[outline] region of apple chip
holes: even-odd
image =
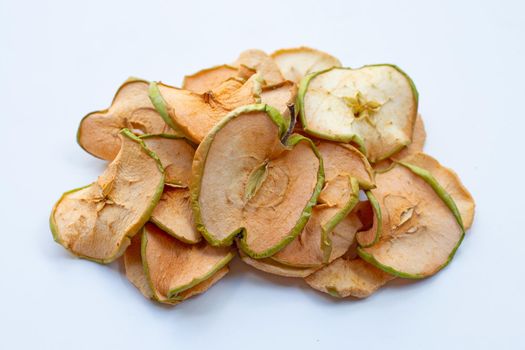
[[[356,142],[372,163],[389,157],[411,142],[412,132],[417,114],[418,96],[414,85],[410,78],[394,65],[373,65],[355,69],[337,67],[308,75],[301,82],[298,94],[298,106],[303,127],[307,133],[320,138],[344,142]]]
[[[345,253],[353,242],[356,233],[362,226],[360,219],[356,214],[349,214],[359,201],[359,186],[370,188],[374,186],[374,177],[372,169],[366,158],[356,149],[350,145],[324,141],[320,141],[317,146],[322,157],[325,173],[325,185],[317,201],[322,204],[314,207],[312,215],[304,229],[298,237],[283,249],[271,257],[280,263],[297,267],[315,267],[331,261],[339,257]]]
[[[52,210],[50,221],[50,225],[55,241],[63,246],[77,256],[102,263],[108,263],[118,258],[129,244],[129,237],[133,236],[144,224],[148,220],[153,209],[161,196],[164,185],[164,172],[158,158],[144,143],[129,130],[125,129],[121,132],[121,150],[96,182],[85,187],[64,193]]]
[[[182,86],[182,89],[191,91],[199,94],[203,94],[209,91],[212,91],[219,87],[223,82],[231,78],[235,78],[239,76],[238,68],[228,65],[221,65],[202,70],[189,76],[185,76]]]
[[[200,242],[202,237],[195,227],[191,205],[189,188],[175,188],[166,186],[159,202],[153,211],[150,220],[165,232],[186,243],[191,244]]]
[[[230,245],[236,236],[241,236],[239,243],[241,249],[252,258],[261,258],[271,256],[295,238],[303,228],[316,201],[324,180],[322,160],[314,144],[308,139],[299,135],[291,135],[284,146],[280,140],[289,127],[288,122],[272,107],[262,104],[241,107],[232,112],[216,125],[197,149],[193,164],[193,173],[191,186],[194,217],[199,230],[210,244],[218,246]]]
[[[345,257],[341,257],[305,278],[308,285],[315,289],[328,294],[332,296],[342,298],[351,296],[358,298],[366,298],[382,286],[395,277],[358,258],[349,259]]]
[[[193,296],[204,292],[219,280],[226,275],[229,270],[225,262],[223,267],[219,267],[223,262],[209,270],[218,269],[215,273],[212,271],[209,277],[189,288],[177,293],[176,297],[169,299],[163,298],[157,294],[154,295],[150,281],[145,273],[141,251],[141,243],[145,234],[134,236],[130,245],[127,249],[124,255],[124,265],[127,278],[136,286],[145,297],[156,300],[163,303],[174,305]],[[191,252],[186,245],[186,249],[178,247],[171,249],[170,253],[175,251],[175,255],[170,256],[163,248],[159,257],[164,259],[158,264],[163,263],[162,269],[166,269],[166,276],[172,276],[174,271],[185,271],[183,270],[177,270],[177,268],[184,265],[179,265],[175,270],[172,265],[177,261],[183,260],[183,264],[190,263],[197,258],[197,254]],[[148,225],[149,235],[163,235],[161,231]],[[200,264],[211,255],[201,249],[201,254],[203,258],[199,263]],[[185,261],[185,257],[191,258]],[[196,284],[196,281],[191,282]],[[157,231],[152,233],[150,231]],[[157,269],[157,262],[155,263]]]
[[[130,78],[119,88],[109,109],[94,112],[90,113],[83,118],[77,132],[77,140],[80,146],[89,153],[99,158],[112,161],[120,150],[120,142],[119,133],[121,129],[126,128],[137,134],[150,134],[167,133],[178,134],[169,128],[156,111],[148,96],[148,88],[149,82],[140,79]]]
[[[324,52],[314,49],[306,47],[299,47],[297,48],[281,49],[271,54],[271,56],[281,71],[285,79],[292,81],[298,84],[303,77],[311,73],[320,71],[335,67],[340,67],[341,63],[338,59]]]
[[[285,80],[282,75],[278,66],[271,57],[261,50],[253,49],[242,52],[234,64],[234,66],[241,68],[242,67],[247,68],[248,75],[242,75],[243,70],[240,68],[241,77],[248,78],[254,73],[257,73],[262,79],[265,85],[273,85],[281,83]]]
[[[396,165],[388,171],[376,175],[376,189],[371,190],[380,206],[382,215],[381,236],[377,242],[371,246],[358,248],[359,255],[365,260],[388,273],[401,277],[410,278],[423,278],[434,274],[446,266],[453,257],[464,236],[464,230],[460,213],[452,197],[430,172],[417,166],[403,162]],[[458,177],[450,177],[451,181],[459,182]],[[453,186],[459,188],[460,184]]]
[[[472,225],[474,217],[475,205],[474,199],[470,193],[462,183],[457,174],[451,169],[444,167],[435,158],[423,153],[416,153],[404,159],[403,161],[424,169],[431,173],[432,175],[452,198],[457,206],[462,219],[465,230],[469,229]]]
[[[188,187],[191,174],[191,169],[193,158],[195,151],[192,145],[185,139],[176,135],[158,134],[149,134],[140,136],[148,148],[156,154],[160,160],[165,171],[165,184],[170,186],[181,187]]]
[[[196,143],[200,143],[208,133],[224,116],[237,107],[254,103],[260,99],[261,87],[256,75],[245,82],[235,79],[230,79],[224,82],[215,90],[200,94],[159,83],[152,82],[150,85],[150,96],[159,113],[169,125],[182,131],[188,138]]]
[[[264,272],[280,276],[286,277],[303,278],[308,276],[317,270],[319,268],[304,268],[284,265],[270,258],[255,259],[251,258],[242,252],[242,250],[238,250],[242,261],[248,265],[252,266],[254,268]]]

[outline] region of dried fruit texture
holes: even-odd
[[[411,142],[412,133],[417,113],[418,97],[414,85],[408,76],[397,67],[389,65],[364,66],[358,69],[340,68],[334,68],[309,75],[302,80],[299,88],[298,101],[302,125],[306,132],[320,138],[344,142],[355,142],[366,151],[367,158],[373,163],[389,157]]]
[[[152,224],[146,224],[142,236],[142,246],[141,253],[145,274],[154,298],[161,302],[166,302],[182,300],[186,297],[183,293],[207,280],[225,267],[234,256],[231,249],[208,246],[205,242],[195,245],[188,245],[168,235]]]
[[[464,235],[464,230],[461,223],[461,217],[453,200],[439,182],[427,171],[412,165],[403,163],[395,166],[386,172],[375,175],[377,188],[371,191],[377,199],[382,213],[382,233],[379,241],[370,247],[358,249],[359,255],[365,260],[387,272],[400,277],[411,278],[423,278],[434,274],[448,264],[462,240]],[[458,181],[457,177],[451,180]]]
[[[242,250],[238,250],[242,261],[256,269],[268,273],[276,275],[285,277],[298,278],[303,278],[309,276],[319,268],[305,268],[289,266],[281,264],[274,260],[270,258],[256,259],[251,258],[242,252]]]
[[[364,298],[369,296],[382,286],[395,277],[371,265],[359,258],[352,259],[348,259],[341,257],[307,277],[304,279],[311,287],[322,292],[330,294],[332,296],[342,298],[351,296],[358,298]]]
[[[156,300],[155,299],[143,266],[141,252],[141,248],[142,234],[133,236],[130,246],[127,249],[124,255],[124,263],[126,276],[131,283],[147,298]],[[229,270],[227,266],[221,268],[210,277],[190,288],[180,293],[176,299],[164,300],[161,302],[168,304],[175,305],[181,301],[189,298],[195,295],[203,293],[219,280],[227,274]]]
[[[359,198],[359,185],[361,184],[365,187],[374,187],[374,177],[372,169],[365,157],[356,149],[349,145],[323,141],[319,141],[318,149],[323,159],[325,174],[325,185],[318,199],[319,205],[313,208],[312,215],[304,229],[298,237],[283,249],[271,257],[280,263],[297,267],[318,267],[339,257],[345,253],[353,242],[355,234],[362,226],[360,219],[356,214],[349,214],[358,202]]]
[[[356,240],[360,246],[365,247],[371,246],[377,242],[381,236],[383,223],[381,207],[374,195],[371,191],[364,191],[369,201],[367,201],[369,209],[367,208],[357,213],[359,216],[364,227],[369,227],[366,229],[364,229],[356,234]]]
[[[340,67],[341,63],[338,59],[324,52],[306,47],[297,47],[299,48],[282,49],[270,54],[281,71],[285,79],[292,81],[298,84],[303,77],[311,73],[320,71],[335,67]]]
[[[392,166],[393,160],[401,160],[415,154],[422,152],[423,150],[426,139],[426,133],[424,125],[422,118],[419,113],[415,122],[411,143],[387,159],[382,160],[374,164],[374,171],[384,171]]]
[[[403,161],[429,171],[432,175],[452,198],[454,201],[458,209],[462,219],[465,230],[469,229],[472,225],[474,217],[475,207],[475,203],[473,197],[463,184],[456,173],[451,169],[444,167],[435,158],[423,153],[416,153],[405,159]]]
[[[238,68],[228,65],[221,65],[202,70],[189,76],[185,76],[182,86],[182,89],[187,90],[201,94],[217,89],[222,83],[231,78],[235,78],[239,76]]]
[[[231,113],[220,122],[199,146],[194,157],[191,190],[195,221],[199,230],[212,245],[229,245],[237,234],[243,235],[239,242],[241,249],[251,257],[260,258],[271,256],[295,238],[304,226],[316,201],[324,180],[322,161],[312,141],[298,135],[289,136],[286,145],[281,144],[280,139],[286,132],[289,126],[286,120],[272,107],[260,104],[240,108]]]
[[[109,109],[93,112],[85,116],[81,122],[77,134],[77,140],[81,147],[89,153],[99,158],[107,160],[113,160],[116,156],[120,149],[120,142],[119,133],[121,129],[127,128],[138,134],[151,134],[168,133],[175,134],[175,132],[167,125],[156,111],[148,96],[148,88],[149,82],[137,79],[129,79],[118,90]]]
[[[165,171],[165,184],[178,187],[188,187],[191,176],[191,167],[195,151],[192,145],[188,143],[185,139],[170,135],[153,135],[145,135],[140,137],[149,149],[151,150],[157,155],[161,162]]]
[[[202,238],[201,234],[197,230],[193,218],[193,214],[191,206],[190,193],[188,188],[174,188],[166,186],[159,202],[155,208],[151,216],[150,221],[154,223],[160,228],[172,236],[186,243],[191,244],[200,242]]]
[[[261,77],[265,85],[273,85],[281,83],[285,80],[282,75],[278,66],[274,60],[262,50],[251,49],[242,52],[234,64],[238,68],[242,67],[247,68],[244,72],[248,72],[248,75],[242,76],[243,70],[240,68],[241,77],[247,78],[255,72]]]
[[[212,128],[229,112],[240,106],[254,103],[260,99],[260,94],[261,88],[256,75],[245,82],[234,79],[227,80],[214,90],[203,94],[199,94],[186,90],[180,89],[159,83],[151,83],[150,88],[150,95],[158,111],[165,119],[167,123],[180,130],[191,140],[196,143],[200,143]]]
[[[55,240],[77,256],[103,263],[108,263],[118,258],[129,244],[129,237],[133,236],[149,218],[161,195],[164,184],[164,173],[158,157],[147,148],[143,142],[128,130],[124,130],[121,135],[121,149],[116,158],[110,163],[105,171],[96,182],[86,187],[65,193],[55,205],[50,218],[50,225]]]
[[[325,205],[318,205],[313,208],[312,215],[302,232],[298,237],[280,251],[271,257],[272,260],[285,265],[296,267],[309,268],[317,268],[343,255],[353,243],[355,234],[361,228],[361,223],[357,215],[351,214],[347,216],[337,217],[340,212],[340,208],[332,208]],[[335,221],[334,228],[330,227],[331,221]]]
[[[266,104],[272,106],[278,110],[280,114],[288,119],[291,117],[290,112],[290,107],[294,104],[297,94],[297,85],[289,81],[286,81],[276,85],[263,87],[261,93],[261,103]]]

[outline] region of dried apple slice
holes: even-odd
[[[278,66],[271,57],[262,50],[252,49],[242,52],[234,64],[237,67],[246,67],[251,74],[247,76],[240,76],[244,78],[249,78],[249,76],[255,72],[261,76],[265,85],[273,85],[281,83],[285,80],[282,75]]]
[[[311,73],[320,71],[335,67],[340,67],[341,63],[338,59],[324,52],[307,47],[299,47],[297,48],[280,49],[271,54],[271,56],[281,71],[285,79],[292,81],[298,84],[303,77]]]
[[[297,85],[290,81],[286,81],[279,84],[271,86],[266,86],[262,88],[260,102],[275,107],[280,113],[280,114],[287,118],[291,117],[290,111],[290,107],[294,104],[297,94]]]
[[[228,264],[234,255],[230,248],[222,247],[212,247],[204,242],[194,245],[188,245],[168,235],[152,224],[146,224],[143,229],[141,254],[145,273],[155,299],[161,302],[182,299],[181,293],[205,281]]]
[[[204,292],[219,280],[226,275],[229,270],[227,266],[220,267],[215,273],[212,272],[211,276],[205,279],[201,282],[179,293],[172,299],[158,298],[158,294],[154,294],[147,275],[145,273],[141,251],[141,242],[143,238],[143,234],[139,234],[134,236],[130,245],[127,249],[124,255],[124,263],[126,276],[131,283],[136,286],[145,297],[165,303],[174,305],[193,296]],[[185,255],[194,259],[196,255],[191,253],[189,248],[176,250],[172,250],[179,255],[171,256],[164,254],[164,250],[159,256],[166,265],[162,268],[173,269],[171,264],[177,259],[183,260]],[[157,229],[153,228],[152,230],[158,230],[152,235],[163,234]],[[174,272],[168,271],[167,275]],[[183,263],[188,263],[189,260]]]
[[[50,225],[55,241],[63,246],[77,256],[102,263],[108,263],[119,257],[129,244],[129,237],[133,236],[144,224],[148,220],[153,209],[161,196],[164,185],[164,172],[158,157],[150,150],[146,146],[143,141],[134,135],[131,131],[124,129],[121,133],[121,150],[97,181],[91,185],[64,193],[52,210],[50,221]]]
[[[308,75],[300,83],[297,102],[303,127],[308,134],[325,139],[346,142],[355,142],[365,151],[368,158],[372,163],[387,158],[411,142],[412,132],[417,114],[418,96],[414,84],[408,76],[395,65],[373,65],[355,69],[337,67]]]
[[[382,286],[395,277],[371,265],[359,258],[349,259],[345,257],[341,257],[305,278],[305,280],[312,288],[339,298],[349,297],[364,298],[369,296]]]
[[[192,244],[200,242],[202,237],[197,230],[194,222],[189,190],[188,188],[175,188],[166,186],[159,202],[152,213],[150,220],[152,222],[164,231],[185,243]]]
[[[282,264],[300,267],[314,267],[330,262],[344,254],[353,242],[355,234],[362,226],[360,219],[356,214],[348,215],[359,201],[359,187],[372,188],[374,184],[374,177],[372,168],[364,156],[356,149],[350,145],[324,141],[320,141],[317,146],[322,157],[325,173],[325,185],[318,199],[319,205],[314,208],[311,218],[299,236],[282,250],[275,254],[272,258]]]
[[[449,263],[453,257],[463,238],[464,234],[462,219],[454,200],[446,190],[430,172],[417,166],[402,161],[386,172],[375,175],[377,188],[372,190],[381,208],[382,215],[381,236],[377,243],[369,247],[358,247],[358,254],[365,260],[388,273],[401,277],[410,278],[423,278],[435,274]],[[459,183],[459,178],[450,176],[450,180]]]
[[[150,85],[150,97],[158,112],[163,117],[167,124],[183,132],[188,138],[196,143],[200,143],[208,133],[227,113],[240,106],[254,103],[260,99],[261,86],[257,76],[254,76],[245,82],[235,79],[230,79],[224,82],[215,90],[200,94],[159,83],[152,82]]]
[[[146,134],[139,137],[145,142],[145,145],[157,155],[161,162],[165,171],[165,184],[177,187],[188,187],[191,174],[191,167],[195,151],[192,145],[185,139],[179,136],[166,134]]]
[[[137,134],[162,133],[180,134],[169,128],[156,111],[148,96],[148,90],[149,82],[140,79],[130,78],[119,88],[115,96],[109,109],[94,112],[90,113],[83,118],[77,132],[77,141],[81,147],[89,153],[99,158],[112,161],[120,150],[120,142],[119,133],[121,129],[128,128]]]
[[[243,262],[252,267],[261,271],[272,274],[285,277],[300,278],[304,278],[308,276],[318,270],[318,267],[312,268],[306,268],[290,266],[282,264],[270,258],[255,259],[251,258],[242,252],[242,250],[239,250],[239,254]]]
[[[239,73],[237,68],[229,65],[221,65],[202,70],[189,76],[185,76],[182,86],[182,89],[192,91],[199,94],[203,94],[209,91],[212,91],[219,87],[223,82],[231,78],[239,77]]]
[[[271,256],[295,238],[304,226],[316,201],[324,180],[322,161],[318,151],[310,140],[299,135],[291,135],[284,146],[279,139],[288,131],[288,123],[275,108],[262,104],[241,107],[232,112],[217,124],[197,149],[194,160],[191,188],[195,222],[199,230],[211,245],[230,245],[236,236],[243,236],[239,241],[240,248],[252,258],[261,258]]]
[[[436,180],[453,199],[458,209],[462,219],[465,230],[469,229],[472,225],[474,217],[475,205],[474,199],[470,193],[462,183],[457,174],[451,169],[444,167],[435,158],[423,153],[416,153],[404,159],[402,161],[424,169],[431,173]]]

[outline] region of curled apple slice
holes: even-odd
[[[242,252],[242,250],[239,250],[239,254],[243,262],[252,267],[261,271],[272,274],[285,277],[299,278],[303,278],[308,276],[318,270],[318,268],[306,268],[290,266],[282,264],[270,258],[255,259],[251,258]]]
[[[368,158],[373,163],[389,157],[411,142],[412,132],[417,114],[418,96],[414,85],[410,78],[394,65],[373,65],[355,69],[337,67],[308,75],[301,82],[298,94],[298,106],[303,127],[307,133],[323,139],[358,143]]]
[[[85,187],[64,193],[52,210],[50,221],[50,225],[55,241],[63,246],[77,256],[102,263],[108,263],[118,258],[129,244],[129,237],[133,236],[144,224],[148,220],[153,209],[161,196],[164,185],[164,172],[157,156],[147,148],[143,141],[134,135],[131,131],[124,129],[121,133],[121,150],[97,181]]]
[[[339,298],[349,297],[364,298],[369,296],[382,286],[395,277],[358,258],[349,259],[345,257],[340,257],[328,265],[322,268],[305,278],[305,280],[312,288]]]
[[[440,171],[441,167],[427,170],[415,165],[408,159],[397,164],[388,171],[376,175],[376,189],[371,190],[375,197],[382,213],[381,236],[377,242],[371,246],[358,248],[358,253],[364,260],[389,273],[400,277],[411,278],[423,278],[435,274],[451,261],[464,236],[464,229],[462,217],[454,199],[444,186],[455,189],[463,188],[457,176],[452,176],[448,171],[444,178],[439,175],[433,176]],[[447,179],[448,183],[441,183],[438,178]],[[439,163],[433,161],[432,165],[437,167]],[[420,159],[429,159],[420,155]],[[418,163],[415,158],[414,163]]]
[[[296,48],[280,49],[271,54],[272,57],[281,71],[285,79],[292,81],[298,84],[303,77],[311,73],[320,71],[335,67],[340,67],[341,63],[338,59],[324,52],[314,49],[306,47],[300,47]]]
[[[288,129],[288,122],[272,107],[262,104],[256,104],[242,107],[232,112],[217,124],[198,147],[194,159],[192,181],[190,186],[192,194],[192,204],[197,228],[211,245],[230,245],[236,236],[241,236],[239,243],[241,249],[251,257],[260,258],[271,256],[295,238],[305,225],[316,201],[324,180],[322,160],[314,144],[307,138],[297,135],[290,136],[284,146],[280,140]]]
[[[124,256],[126,275],[131,282],[147,297],[163,303],[175,304],[192,296],[204,292],[225,275],[228,271],[227,263],[233,258],[233,253],[227,248],[214,248],[203,243],[198,245],[187,245],[169,236],[156,227],[147,223],[142,234],[134,237]]]
[[[99,158],[112,161],[120,150],[120,142],[119,133],[121,129],[126,128],[137,134],[152,134],[165,133],[180,134],[169,128],[156,111],[148,96],[148,88],[149,82],[140,79],[130,78],[119,88],[115,96],[109,109],[94,112],[90,113],[83,118],[79,126],[77,133],[77,141],[81,147],[89,153]]]
[[[253,76],[245,82],[237,79],[230,79],[224,82],[214,90],[200,94],[159,83],[152,82],[149,89],[150,97],[158,112],[163,117],[167,124],[183,132],[189,139],[198,144],[208,133],[224,116],[237,107],[254,103],[260,100],[261,86],[257,76]]]
[[[201,70],[191,75],[185,76],[182,86],[182,89],[192,91],[199,94],[203,94],[209,91],[212,91],[219,87],[223,82],[231,78],[239,77],[238,68],[228,65],[221,65]]]
[[[159,202],[153,211],[151,215],[150,221],[169,234],[185,243],[192,244],[200,242],[202,237],[195,227],[191,205],[189,188],[175,188],[166,186]]]
[[[356,233],[362,226],[360,219],[355,213],[348,215],[359,201],[359,186],[370,188],[374,186],[374,177],[372,168],[365,157],[356,149],[350,145],[323,141],[319,141],[317,147],[322,157],[325,171],[325,185],[318,199],[319,204],[315,207],[305,228],[297,238],[271,258],[283,264],[299,267],[317,267],[334,260],[344,254],[353,242]]]

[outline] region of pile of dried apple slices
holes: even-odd
[[[302,279],[313,288],[336,297],[366,297],[394,278],[420,279],[434,275],[450,262],[473,221],[475,203],[472,197],[454,172],[423,152],[426,134],[418,108],[418,93],[410,77],[398,67],[388,64],[370,65],[355,69],[343,67],[337,58],[315,49],[300,47],[279,50],[269,55],[260,50],[245,50],[234,62],[205,69],[185,77],[181,88],[131,77],[119,88],[109,108],[86,115],[78,127],[77,140],[82,148],[96,157],[109,161],[106,169],[93,184],[64,193],[52,209],[50,224],[55,241],[78,257],[106,264],[122,258],[127,277],[147,298],[173,305],[207,290],[229,272],[228,265],[236,254],[248,265],[267,273]]]

